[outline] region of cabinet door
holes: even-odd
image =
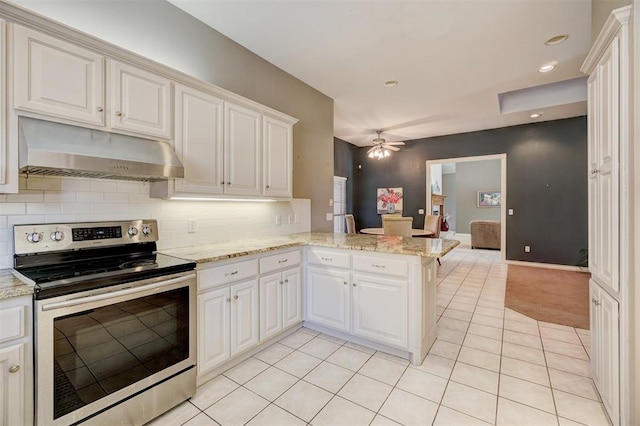
[[[213,290],[198,296],[198,338],[197,342],[198,352],[197,366],[199,375],[221,364],[230,359],[231,354],[230,347],[230,326],[229,322],[230,292],[229,288],[223,288],[225,289]]]
[[[263,117],[263,154],[264,158],[263,193],[266,196],[281,197],[292,197],[292,151],[293,153],[292,127],[290,124],[268,117]]]
[[[24,376],[25,368],[23,354],[23,344],[18,344],[0,350],[0,425],[20,425],[24,424]]]
[[[616,36],[603,56],[597,67],[596,112],[596,129],[595,153],[597,197],[589,201],[594,204],[597,211],[594,217],[596,234],[594,239],[597,263],[592,272],[596,281],[615,292],[619,291],[619,145],[619,64],[618,39]]]
[[[391,279],[364,274],[354,274],[352,283],[353,311],[353,334],[365,338],[396,346],[406,347],[408,331],[408,317],[407,284],[406,280]]]
[[[257,279],[231,286],[231,357],[239,353],[251,348],[259,343],[259,284]]]
[[[282,304],[283,282],[282,273],[275,273],[260,278],[260,341],[264,340],[276,334],[281,331],[283,327]]]
[[[600,225],[599,206],[599,201],[598,158],[598,143],[600,139],[599,131],[600,127],[600,107],[598,100],[599,82],[597,68],[589,78],[588,83],[588,112],[587,116],[588,124],[588,227],[588,261],[589,269],[594,276],[599,276],[600,262],[600,254],[598,234]]]
[[[125,130],[166,139],[171,139],[171,80],[129,65],[114,61],[110,61],[111,105],[110,112],[111,128]]]
[[[302,283],[300,269],[296,268],[282,272],[283,279],[282,292],[282,316],[283,328],[286,328],[302,321]]]
[[[225,110],[225,193],[236,195],[261,195],[261,129],[260,125],[261,115],[257,112],[226,102]]]
[[[307,271],[306,306],[307,307],[306,316],[309,321],[328,326],[341,331],[350,332],[350,275],[348,271],[344,271],[324,269],[310,267]]]
[[[13,53],[14,104],[15,108],[97,125],[104,125],[104,72],[103,57],[93,52],[17,25],[13,25]]]
[[[185,168],[185,178],[175,180],[175,192],[211,194],[223,194],[223,141],[222,136],[223,100],[206,93],[181,85],[177,85],[175,93],[175,135],[174,144],[177,155],[181,158]]]
[[[590,284],[591,302],[592,300],[591,311],[596,313],[591,315],[591,352],[593,371],[593,379],[602,399],[603,404],[613,423],[619,424],[619,334],[619,303],[595,283],[592,280]]]

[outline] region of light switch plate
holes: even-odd
[[[514,214],[514,209],[508,209],[508,215],[513,216]]]
[[[326,221],[332,221],[333,219],[333,214],[331,213],[327,213],[326,216]]]
[[[195,233],[196,231],[196,221],[194,220],[188,220],[188,224],[187,222],[188,228],[188,233]]]
[[[425,214],[425,210],[423,209],[419,209],[418,212],[418,214],[423,215]]]

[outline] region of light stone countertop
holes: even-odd
[[[161,250],[161,253],[200,263],[216,262],[249,255],[259,254],[282,249],[307,245],[395,254],[413,255],[434,258],[443,256],[460,244],[458,240],[449,240],[425,238],[415,238],[392,236],[380,236],[357,234],[308,233],[301,233],[287,236],[267,237],[171,249]]]
[[[33,285],[26,283],[15,276],[10,269],[0,270],[0,300],[27,295],[32,295],[34,291]]]

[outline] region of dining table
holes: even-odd
[[[378,235],[384,235],[384,228],[364,228],[359,231],[361,234]],[[425,237],[432,236],[433,232],[428,230],[420,229],[414,229],[410,230],[412,231],[411,237]]]

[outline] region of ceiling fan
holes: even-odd
[[[405,143],[401,141],[393,142],[388,142],[383,138],[381,136],[381,130],[376,130],[377,137],[372,140],[373,145],[367,152],[369,158],[375,158],[379,160],[386,157],[390,156],[391,151],[398,151],[401,149],[397,147],[405,145]]]

